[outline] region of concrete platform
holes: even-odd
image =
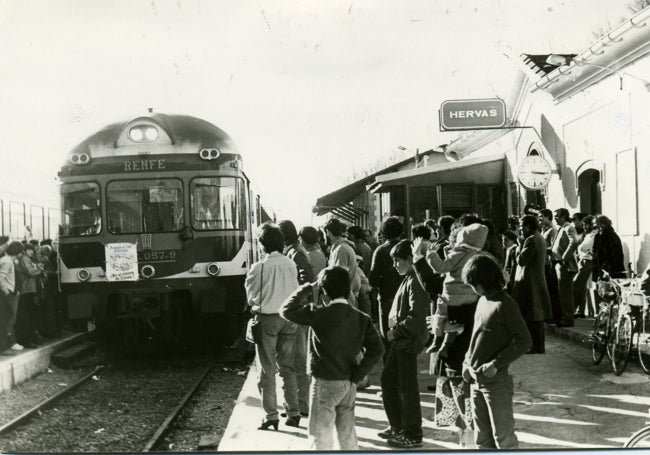
[[[257,429],[263,418],[263,413],[257,385],[257,372],[254,363],[250,369],[225,432],[218,444],[218,452],[247,451],[255,452],[274,451],[283,452],[308,450],[307,431],[307,419],[302,419],[299,428],[287,427],[281,417],[278,431],[262,431]],[[388,426],[381,398],[379,383],[379,375],[382,369],[380,364],[371,375],[371,387],[357,393],[356,426],[360,450],[394,450],[376,434]],[[427,390],[427,386],[433,383],[432,377],[428,374],[429,356],[423,352],[418,359],[419,379],[424,436],[422,448],[415,451],[462,449],[455,429],[451,427],[437,428],[433,424],[435,400],[435,393]],[[593,323],[593,318],[577,319],[575,327],[563,328],[547,325],[547,333],[589,347],[589,336]],[[283,393],[278,384],[277,396],[280,401]],[[213,447],[217,447],[216,439]]]
[[[16,354],[0,355],[0,392],[11,389],[17,385],[26,381],[41,372],[46,371],[50,364],[52,354],[89,338],[90,332],[69,334],[57,339],[49,340],[39,347],[34,349],[30,349],[26,348],[21,351],[12,351]]]

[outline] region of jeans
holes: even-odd
[[[356,433],[354,412],[356,395],[356,385],[349,380],[327,380],[313,377],[311,382],[310,395],[310,415],[308,428],[311,450],[334,450],[334,430],[336,430],[340,450],[358,450],[358,445]]]
[[[382,399],[390,426],[396,430],[403,430],[406,437],[418,440],[422,440],[422,421],[417,371],[417,355],[396,348],[395,342],[391,342],[386,357],[381,377]]]
[[[305,326],[297,326],[296,337],[294,351],[294,362],[293,362],[297,383],[299,406],[300,412],[305,414],[309,413],[310,376],[307,372],[307,361],[308,335],[309,327]]]
[[[279,373],[282,379],[282,385],[287,414],[291,417],[299,415],[298,398],[296,376],[293,365],[294,357],[294,348],[296,337],[296,325],[283,319],[277,314],[258,314],[257,316],[262,326],[262,342],[256,345],[256,360],[259,373],[258,386],[262,399],[262,405],[266,415],[266,420],[277,420],[279,416],[277,407],[276,384],[276,373]]]
[[[475,431],[475,443],[479,449],[517,449],[519,444],[514,429],[513,402],[513,378],[506,371],[502,370],[495,375],[489,383],[471,384],[471,396],[473,423]]]

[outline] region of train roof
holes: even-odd
[[[192,143],[200,148],[207,148],[216,147],[223,153],[238,153],[236,146],[230,136],[222,130],[209,122],[195,117],[184,115],[170,115],[158,113],[138,117],[128,121],[113,123],[87,138],[73,149],[72,154],[89,153],[99,148],[108,149],[119,147],[119,142],[129,128],[140,123],[147,123],[154,122],[164,130],[172,145],[179,146],[185,143]]]

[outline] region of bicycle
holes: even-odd
[[[625,448],[650,448],[650,426],[646,426],[632,435],[623,446]],[[646,422],[648,425],[650,422]]]
[[[601,302],[599,313],[594,322],[594,329],[592,333],[592,359],[596,365],[601,361],[606,351],[611,361],[612,369],[616,375],[622,374],[626,369],[633,347],[636,346],[639,362],[646,373],[650,373],[650,305],[647,298],[640,290],[640,283],[637,278],[612,280],[605,272],[603,279],[598,282],[598,292],[605,302]]]
[[[629,361],[630,355],[633,345],[633,337],[638,331],[637,315],[636,296],[635,292],[638,287],[635,280],[614,280],[605,271],[603,277],[598,283],[598,293],[604,301],[600,303],[599,312],[594,322],[594,328],[592,332],[592,359],[595,364],[600,364],[606,351],[610,359],[613,371],[617,375],[623,374]],[[650,334],[642,340],[642,345],[647,346],[647,362],[650,366]],[[650,333],[650,315],[646,323]]]
[[[641,293],[638,280],[635,280],[635,287],[628,297],[628,303],[632,308],[636,308],[637,313],[635,335],[635,343],[637,350],[637,354],[640,365],[646,374],[650,374],[650,298]]]
[[[612,344],[613,338],[612,334],[615,333],[615,325],[618,318],[618,310],[620,287],[614,286],[607,275],[597,283],[598,293],[603,300],[599,303],[599,310],[594,321],[594,325],[591,334],[592,342],[591,349],[592,361],[597,366],[602,360],[606,352],[609,358],[612,359]]]

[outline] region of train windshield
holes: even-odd
[[[155,180],[141,180],[113,181],[107,185],[107,195],[108,231],[114,234],[171,232],[178,231],[183,227],[183,201],[182,182],[177,179],[159,179]]]
[[[231,177],[212,177],[208,178],[194,178],[190,184],[192,212],[192,225],[194,229],[203,230],[244,229],[246,225],[245,221],[246,207],[245,186],[242,179]]]
[[[91,182],[67,184],[61,185],[61,200],[62,218],[60,230],[60,236],[76,236],[97,235],[101,230],[101,219],[99,186],[95,183]]]

